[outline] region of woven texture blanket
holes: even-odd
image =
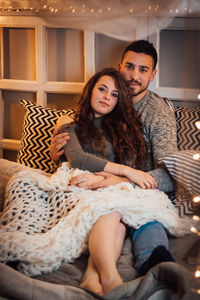
[[[187,217],[180,218],[175,208],[169,199],[164,193],[157,190],[143,190],[139,188],[133,188],[131,184],[127,183],[123,183],[104,189],[100,189],[96,191],[86,190],[76,187],[69,186],[68,182],[71,177],[84,171],[69,169],[67,164],[63,163],[56,173],[50,177],[43,173],[39,173],[32,170],[25,170],[15,174],[10,180],[6,189],[6,198],[3,212],[0,219],[0,261],[4,262],[20,260],[18,267],[20,271],[29,276],[47,273],[59,268],[63,261],[71,262],[82,254],[87,248],[88,235],[93,225],[100,216],[117,210],[122,216],[123,222],[135,228],[138,228],[147,222],[155,220],[160,221],[171,235],[182,236],[190,232],[191,223],[191,219]]]

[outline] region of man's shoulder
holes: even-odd
[[[153,92],[149,90],[145,96],[145,100],[140,107],[141,108],[137,111],[141,114],[140,115],[143,123],[146,125],[148,124],[152,126],[159,123],[160,125],[163,124],[167,123],[167,124],[171,123],[175,123],[175,115],[173,109],[170,109],[169,105],[166,103],[165,98],[164,98]]]
[[[148,91],[146,95],[146,96],[148,99],[147,103],[147,107],[152,107],[155,111],[159,111],[164,109],[165,111],[169,109],[169,110],[173,111],[173,105],[169,98],[162,97],[159,95],[149,90]]]

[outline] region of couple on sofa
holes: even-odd
[[[119,71],[111,68],[106,69],[94,75],[87,83],[79,100],[79,107],[74,120],[69,117],[63,116],[58,120],[57,126],[50,150],[52,159],[57,162],[63,153],[72,167],[89,171],[73,177],[69,180],[69,186],[76,186],[80,188],[95,190],[99,188],[104,188],[124,182],[130,182],[135,189],[149,189],[149,201],[151,201],[151,195],[150,190],[158,189],[158,196],[162,194],[159,190],[167,193],[174,191],[174,184],[173,180],[167,171],[160,163],[160,159],[177,151],[176,132],[176,121],[173,113],[163,99],[147,89],[150,81],[154,79],[156,73],[157,53],[153,45],[146,41],[140,40],[132,43],[125,49],[119,67]],[[121,215],[116,208],[100,216],[90,231],[88,244],[90,253],[88,265],[80,286],[101,295],[105,294],[123,282],[117,270],[116,265],[126,233],[126,228],[121,219]],[[168,240],[165,227],[155,219],[145,223],[136,230],[131,228],[131,232],[135,259],[135,267],[141,275],[145,274],[150,268],[162,261],[174,261],[168,249]]]
[[[70,183],[79,187],[89,189],[102,188],[125,181],[129,181],[143,189],[158,189],[167,193],[174,190],[174,183],[166,169],[160,166],[159,159],[177,151],[176,130],[176,121],[173,113],[163,99],[147,89],[150,81],[154,79],[156,73],[157,55],[155,48],[148,41],[140,40],[132,43],[125,49],[119,67],[119,71],[108,69],[98,73],[92,77],[86,85],[79,101],[79,108],[75,118],[75,122],[71,125],[70,117],[64,116],[58,120],[59,133],[68,131],[68,134],[63,133],[55,136],[52,141],[50,152],[54,161],[58,161],[63,152],[72,167],[99,173],[91,174],[85,173],[72,178]],[[123,282],[116,269],[116,262],[120,254],[126,231],[125,225],[120,221],[121,217],[119,213],[115,212],[99,218],[92,229],[89,238],[89,245],[90,255],[87,268],[81,286],[89,289],[102,295]],[[154,221],[146,224],[136,230],[132,230],[133,249],[136,261],[135,266],[139,273],[143,275],[152,267],[161,261],[174,261],[168,250],[168,240],[166,232],[161,223]]]

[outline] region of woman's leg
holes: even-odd
[[[80,287],[87,289],[96,293],[97,294],[102,295],[104,294],[102,286],[100,282],[100,279],[99,274],[95,265],[92,259],[91,254],[88,259],[88,264],[86,270],[84,274],[81,282]]]
[[[121,216],[118,212],[114,212],[100,217],[95,224],[92,229],[89,238],[89,248],[91,256],[90,256],[87,269],[84,275],[83,280],[81,286],[90,289],[92,287],[88,285],[91,280],[91,276],[97,279],[97,273],[104,293],[106,293],[117,286],[123,283],[123,282],[118,272],[116,267],[116,263],[119,257],[123,243],[125,235],[126,229],[124,224],[120,223]],[[96,283],[95,286],[99,286]]]

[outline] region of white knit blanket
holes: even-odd
[[[3,212],[0,219],[0,261],[5,262],[19,260],[19,270],[27,275],[38,275],[44,272],[47,273],[59,268],[63,261],[71,262],[87,249],[88,235],[93,225],[100,216],[117,210],[122,216],[123,222],[136,228],[150,221],[156,220],[162,223],[169,233],[176,236],[181,236],[190,232],[191,223],[191,219],[187,218],[180,218],[175,208],[169,199],[164,193],[157,190],[145,190],[138,188],[134,189],[130,183],[123,183],[104,189],[100,189],[96,191],[86,190],[68,185],[68,181],[72,176],[84,172],[79,170],[69,169],[66,163],[63,163],[56,173],[50,177],[43,173],[39,173],[32,170],[25,170],[15,174],[10,180],[7,186],[6,193],[6,198]]]

